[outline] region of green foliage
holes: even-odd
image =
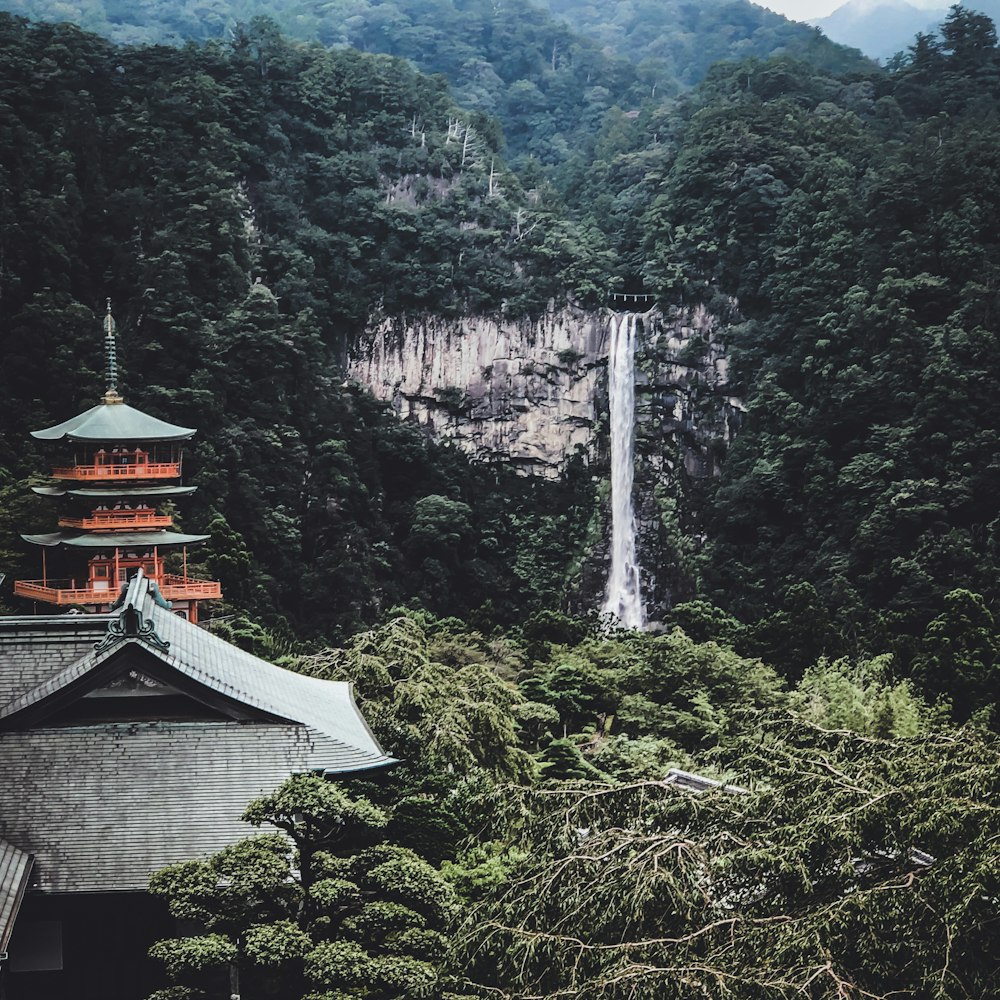
[[[320,850],[357,848],[378,838],[389,822],[386,812],[362,796],[350,793],[343,787],[314,774],[301,774],[290,777],[273,793],[256,800],[247,807],[242,818],[255,826],[270,825],[286,832],[298,849],[302,886],[308,894],[315,879],[314,854]]]
[[[942,721],[940,712],[932,712],[916,693],[908,680],[895,681],[891,679],[891,656],[885,655],[877,658],[853,663],[845,658],[832,662],[823,659],[807,670],[790,698],[790,707],[805,719],[819,726],[835,729],[842,729],[883,738],[895,737],[908,738],[925,734]]]
[[[928,691],[949,698],[962,719],[977,711],[986,721],[994,717],[1000,688],[1000,661],[994,617],[981,595],[958,588],[945,595],[943,611],[928,624],[915,663],[915,673]]]
[[[300,660],[300,669],[327,679],[352,681],[365,716],[387,751],[424,770],[446,771],[461,778],[484,770],[493,776],[517,778],[528,771],[526,756],[518,749],[516,725],[510,709],[522,699],[499,676],[505,653],[472,632],[464,636],[465,644],[482,647],[482,658],[471,656],[467,662],[457,664],[435,656],[436,650],[426,627],[414,617],[398,617],[379,628],[356,635],[345,650],[333,650]]]
[[[251,961],[259,965],[274,966],[304,957],[312,948],[312,942],[308,934],[292,921],[286,920],[268,924],[251,926],[246,932],[243,943],[245,954]]]
[[[434,986],[447,945],[446,928],[460,905],[451,887],[432,866],[405,848],[385,843],[358,849],[363,840],[372,841],[386,824],[386,815],[365,799],[315,776],[292,776],[272,794],[248,806],[245,818],[257,825],[274,825],[291,836],[272,834],[241,841],[205,861],[172,866],[152,876],[150,891],[166,899],[174,915],[202,926],[207,933],[159,942],[150,951],[180,988],[214,989],[220,968],[232,966],[244,992],[255,997],[294,1000],[316,986],[354,996],[357,989],[386,1000],[414,995],[414,989]]]
[[[739,998],[854,995],[884,998],[905,991],[915,996],[993,997],[997,926],[988,916],[1000,886],[993,841],[1000,831],[995,799],[1000,746],[970,728],[889,741],[779,723],[763,737],[736,741],[718,760],[748,791],[697,793],[658,781],[619,786],[570,785],[529,798],[530,822],[511,831],[533,851],[530,863],[506,886],[472,912],[460,932],[461,954],[485,995],[607,998],[683,998],[693,994]]]
[[[589,780],[599,780],[604,777],[600,771],[584,758],[579,747],[571,739],[563,738],[552,741],[539,756],[542,777],[548,780],[559,781],[574,780],[578,781]]]
[[[782,52],[808,59],[822,68],[853,72],[870,66],[858,53],[830,43],[816,31],[746,3],[633,4],[610,19],[606,11],[581,0],[552,0],[539,4],[518,0],[500,6],[456,0],[393,0],[331,0],[310,10],[289,8],[272,0],[214,4],[210,11],[188,5],[124,8],[110,0],[98,0],[74,6],[43,0],[17,0],[10,9],[40,20],[70,20],[125,44],[221,39],[245,22],[259,27],[263,16],[272,17],[292,36],[341,50],[347,47],[404,58],[424,72],[446,76],[457,102],[475,111],[467,123],[473,131],[472,157],[486,161],[499,142],[497,125],[488,115],[500,118],[510,150],[533,163],[562,164],[590,146],[605,114],[620,107],[659,104],[702,78],[716,60]],[[272,76],[284,69],[279,60],[262,53],[259,70]],[[422,146],[409,157],[417,165],[433,162],[436,153]],[[407,123],[415,136],[428,130],[419,112]],[[257,27],[246,41],[273,38],[274,30]],[[581,292],[588,291],[585,279],[572,283]]]
[[[225,966],[234,961],[237,955],[237,948],[228,938],[218,934],[164,940],[157,943],[150,951],[150,956],[163,963],[170,976],[178,976],[182,974],[196,974],[208,969]]]

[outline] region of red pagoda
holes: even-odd
[[[93,612],[109,612],[123,587],[141,569],[177,613],[197,623],[199,601],[221,598],[221,584],[187,576],[187,547],[210,537],[172,532],[172,516],[158,508],[162,503],[194,492],[195,487],[182,485],[182,444],[194,436],[196,430],[169,424],[126,404],[118,392],[115,329],[109,302],[105,323],[107,389],[99,404],[62,423],[31,433],[37,440],[64,442],[67,454],[64,464],[52,469],[52,485],[33,488],[36,493],[63,500],[65,508],[58,521],[59,531],[21,537],[42,548],[42,580],[18,580],[14,587],[15,595],[52,605],[81,606]],[[55,550],[58,571],[69,577],[50,577],[49,550]]]

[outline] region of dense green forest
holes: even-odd
[[[889,73],[778,57],[719,64],[691,91],[635,107],[604,94],[585,120],[567,103],[574,156],[507,165],[501,121],[455,100],[463,81],[425,75],[402,58],[288,40],[266,19],[235,27],[230,38],[180,46],[122,47],[75,28],[0,16],[0,426],[0,549],[7,574],[34,568],[17,531],[51,526],[52,513],[24,489],[50,463],[27,433],[90,405],[100,391],[99,317],[110,294],[119,328],[126,396],[149,412],[198,429],[183,526],[212,531],[203,562],[227,593],[219,633],[302,672],[353,683],[377,737],[403,763],[380,781],[296,778],[246,812],[262,836],[156,875],[152,887],[191,931],[153,949],[171,983],[157,1000],[224,997],[235,962],[245,998],[529,998],[998,997],[998,600],[998,260],[1000,55],[992,22],[959,7],[936,39],[925,38]],[[608,285],[653,291],[663,306],[702,303],[726,318],[731,367],[747,413],[716,481],[678,480],[677,535],[662,543],[680,582],[662,633],[623,633],[585,612],[580,579],[600,536],[603,469],[572,461],[561,481],[526,479],[432,443],[338,374],[346,345],[372,315],[537,315],[567,295],[597,308]],[[619,57],[639,75],[646,54]]]
[[[543,168],[587,159],[586,149],[603,115],[611,108],[657,107],[682,89],[700,81],[713,61],[780,53],[805,59],[817,67],[842,72],[871,70],[871,64],[857,52],[832,43],[811,27],[795,23],[743,0],[686,3],[618,5],[613,27],[594,7],[579,3],[538,4],[532,0],[509,0],[503,4],[476,0],[327,0],[321,3],[245,2],[119,4],[101,0],[67,3],[44,0],[5,0],[1,9],[40,20],[68,20],[124,44],[178,44],[188,40],[230,39],[239,24],[261,15],[272,18],[290,37],[405,58],[423,72],[447,77],[453,98],[463,107],[496,117],[503,125],[503,141],[511,158]]]
[[[818,662],[791,688],[769,667],[713,642],[696,643],[678,630],[669,635],[613,634],[554,615],[538,615],[515,636],[483,636],[455,621],[410,614],[356,636],[344,647],[289,662],[314,676],[353,681],[377,736],[404,763],[378,783],[359,779],[337,785],[302,775],[250,806],[244,818],[264,831],[278,827],[291,841],[264,832],[212,858],[169,867],[154,877],[151,889],[197,929],[154,946],[171,982],[155,1000],[205,1000],[226,995],[232,967],[238,968],[242,995],[257,998],[552,998],[676,998],[997,997],[996,973],[1000,743],[978,727],[953,728],[906,683],[891,680],[888,660]],[[672,770],[714,775],[724,786]]]

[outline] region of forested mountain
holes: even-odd
[[[149,410],[201,429],[191,479],[201,487],[187,515],[215,535],[210,563],[236,604],[264,613],[282,610],[308,631],[324,633],[370,620],[381,608],[423,590],[437,610],[468,613],[493,600],[513,613],[522,600],[557,603],[590,515],[590,480],[544,484],[477,467],[426,442],[336,375],[346,336],[374,310],[535,310],[570,287],[585,295],[603,251],[592,234],[555,215],[539,197],[531,203],[490,149],[490,133],[452,105],[442,80],[419,75],[400,60],[293,45],[262,23],[224,46],[124,50],[67,26],[30,25],[5,15],[0,20],[0,98],[4,123],[0,165],[0,316],[4,339],[3,393],[4,541],[8,568],[25,565],[10,552],[28,522],[22,478],[49,463],[29,445],[28,432],[89,405],[101,386],[96,315],[105,294],[112,298],[121,337],[125,392]],[[534,552],[536,534],[569,535],[545,556]],[[529,576],[550,592],[533,595]],[[517,229],[530,215],[531,233]]]
[[[484,0],[331,0],[308,4],[269,0],[246,2],[116,4],[99,0],[74,5],[40,0],[4,0],[0,8],[40,20],[69,20],[121,43],[179,44],[186,40],[229,39],[236,24],[266,14],[292,37],[406,58],[423,72],[447,76],[454,98],[464,107],[500,118],[510,155],[531,157],[542,164],[557,164],[571,158],[588,143],[608,108],[636,109],[647,103],[657,105],[701,79],[713,61],[782,53],[806,59],[818,67],[843,72],[871,69],[860,53],[835,45],[807,26],[794,23],[743,0],[731,2],[617,5],[614,25],[607,24],[599,8],[577,3],[556,3],[550,12],[533,0],[511,0],[500,5]]]
[[[5,20],[4,272],[2,306],[11,346],[5,371],[6,465],[15,479],[42,462],[20,448],[28,429],[54,419],[67,393],[82,405],[94,386],[93,317],[105,293],[117,303],[130,391],[175,420],[218,431],[199,444],[197,524],[224,513],[233,531],[217,531],[217,565],[243,566],[245,543],[273,580],[268,593],[233,582],[233,599],[258,610],[304,608],[320,632],[370,618],[388,604],[417,593],[433,609],[469,613],[484,604],[504,618],[571,598],[596,507],[589,473],[557,485],[494,478],[398,426],[332,374],[345,341],[375,311],[532,313],[569,291],[584,302],[615,281],[656,291],[663,302],[736,302],[743,320],[730,331],[733,367],[750,412],[717,485],[686,492],[679,514],[682,529],[702,538],[680,597],[708,597],[750,627],[743,647],[795,672],[821,651],[896,649],[901,663],[934,677],[937,670],[915,644],[945,611],[944,594],[965,587],[980,618],[996,603],[996,412],[981,382],[995,365],[992,266],[998,184],[992,164],[998,82],[995,36],[989,20],[959,10],[948,20],[941,45],[925,40],[895,76],[843,79],[785,59],[721,66],[672,112],[606,113],[595,136],[593,160],[568,177],[566,196],[581,207],[572,219],[545,185],[529,190],[503,166],[489,122],[454,107],[444,84],[385,57],[297,46],[260,21],[224,46],[122,50],[71,29]],[[777,648],[821,606],[830,629],[800,650]],[[533,536],[554,539],[541,562]]]
[[[901,0],[850,0],[825,17],[813,21],[828,37],[840,43],[860,49],[873,58],[877,58],[884,62],[908,48],[918,33],[931,33],[948,13],[943,6],[935,9],[928,5],[917,6]]]
[[[674,102],[614,107],[645,70],[583,43],[571,60],[538,48],[568,90],[565,132],[547,104],[520,149],[580,141],[550,160],[560,191],[531,163],[509,170],[497,121],[457,104],[446,80],[388,56],[290,41],[260,18],[201,45],[122,47],[75,28],[0,16],[0,569],[14,575],[29,564],[17,531],[51,525],[23,482],[49,465],[27,433],[85,407],[99,394],[99,317],[109,294],[119,326],[125,395],[151,413],[200,430],[187,472],[198,489],[183,524],[213,533],[203,559],[227,595],[219,633],[312,676],[352,682],[377,738],[402,764],[380,782],[299,776],[247,809],[248,823],[282,831],[161,872],[151,883],[185,929],[153,950],[171,984],[155,1000],[203,1000],[233,992],[268,1000],[340,997],[655,1000],[931,996],[960,1000],[996,997],[998,867],[1000,411],[993,385],[1000,362],[1000,51],[989,19],[960,9],[889,71],[838,73],[786,57],[721,64]],[[605,468],[571,460],[561,481],[523,478],[430,442],[340,375],[345,344],[374,316],[536,316],[569,297],[596,310],[607,288],[650,292],[664,309],[702,305],[723,323],[731,385],[746,413],[732,443],[717,442],[721,477],[695,479],[670,455],[653,490],[670,516],[657,557],[678,581],[663,632],[624,631],[578,611],[581,564],[600,544]],[[584,53],[602,74],[626,67],[621,90],[594,83],[590,118],[578,117]]]
[[[714,62],[783,56],[804,60],[816,68],[839,73],[859,72],[870,68],[856,50],[833,43],[820,32],[753,3],[736,0],[664,0],[633,0],[608,6],[581,0],[542,0],[546,7],[581,33],[639,65],[645,73],[668,72],[684,87],[700,83]]]

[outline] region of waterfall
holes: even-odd
[[[609,380],[611,459],[611,502],[612,524],[611,565],[603,611],[614,615],[625,628],[643,628],[645,620],[640,588],[639,567],[636,554],[636,526],[633,506],[635,395],[634,360],[636,314],[626,313],[612,316],[609,352]]]

